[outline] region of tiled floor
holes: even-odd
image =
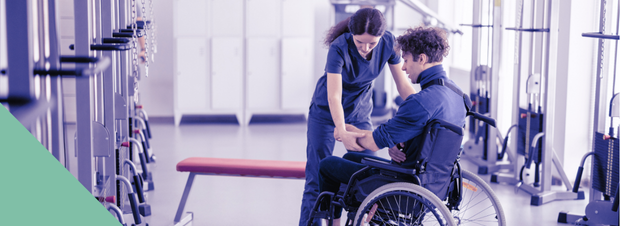
[[[152,124],[153,137],[150,143],[158,160],[149,166],[154,176],[155,191],[148,192],[148,200],[152,209],[152,216],[146,220],[152,226],[173,225],[173,220],[188,174],[175,171],[175,164],[184,158],[197,156],[212,157],[256,159],[305,161],[306,131],[306,122],[292,123],[266,123],[254,124],[244,127],[233,124],[183,124],[177,128],[171,124]],[[197,176],[185,210],[194,213],[194,225],[297,225],[299,213],[304,180],[217,176]],[[558,212],[567,211],[584,213],[587,200],[565,201],[556,201],[540,206],[530,206],[530,196],[522,191],[515,194],[514,186],[506,185],[490,184],[501,201],[507,218],[508,225],[566,225],[556,223]],[[344,147],[338,143],[334,155],[341,156],[345,153]],[[477,168],[472,164],[465,162],[465,168],[471,171]],[[387,158],[387,151],[380,151],[379,155]],[[488,182],[490,176],[482,176]]]

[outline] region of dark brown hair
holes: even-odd
[[[375,36],[382,36],[386,29],[386,23],[382,13],[379,10],[371,8],[360,8],[355,14],[340,22],[334,26],[329,30],[324,42],[325,45],[328,46],[338,37],[344,33],[349,32],[355,35],[360,35],[366,33]]]
[[[447,35],[445,31],[439,28],[431,27],[426,28],[421,26],[414,28],[410,28],[402,35],[397,38],[397,48],[401,50],[403,55],[406,53],[411,53],[413,57],[413,60],[418,61],[418,56],[423,53],[428,57],[428,63],[441,62],[448,54],[450,47],[447,40]]]

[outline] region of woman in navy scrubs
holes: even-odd
[[[400,53],[395,51],[395,38],[393,34],[386,30],[386,22],[381,12],[376,9],[368,8],[362,8],[353,15],[331,28],[324,42],[329,48],[324,75],[318,81],[313,96],[309,111],[307,138],[307,151],[306,180],[302,203],[300,219],[300,226],[307,224],[309,215],[318,195],[318,176],[319,162],[323,159],[332,155],[336,140],[344,143],[346,149],[352,151],[364,151],[362,147],[356,143],[356,139],[365,135],[345,130],[345,124],[351,124],[360,129],[373,130],[369,115],[372,111],[372,94],[373,82],[388,63],[399,93],[404,100],[408,95],[415,92],[405,73],[401,70],[402,66]],[[317,219],[312,225],[321,225]]]

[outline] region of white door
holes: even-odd
[[[178,109],[185,110],[203,110],[208,108],[209,100],[209,93],[208,61],[209,51],[206,38],[178,38],[176,45],[176,77],[177,75],[176,84]]]
[[[297,36],[308,37],[312,37],[314,33],[314,6],[312,1],[306,0],[282,0],[282,36],[285,37]]]
[[[311,38],[282,38],[282,91],[281,95],[282,99],[282,109],[307,109],[310,102],[310,97],[311,90],[314,85],[312,81],[313,49],[313,43]]]
[[[210,13],[211,15],[211,32],[214,37],[230,36],[235,37],[243,37],[243,22],[244,24],[243,0],[212,0]]]
[[[173,21],[174,37],[199,36],[203,37],[208,36],[208,30],[209,18],[207,13],[209,8],[209,1],[201,0],[176,0],[173,4],[173,14]]]
[[[240,110],[243,106],[244,87],[243,74],[243,43],[242,38],[223,37],[215,38],[212,38],[211,64],[212,68],[211,76],[212,80],[212,108],[223,110]]]
[[[247,100],[249,109],[254,110],[279,110],[280,106],[279,95],[280,97],[280,84],[279,61],[280,61],[279,40],[275,38],[249,38],[247,41],[247,52],[246,56],[247,68],[246,76],[247,80],[248,90]]]
[[[279,37],[280,33],[280,4],[281,0],[246,0],[246,37],[250,38],[257,37]]]

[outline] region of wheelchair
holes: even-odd
[[[506,220],[501,204],[489,185],[473,173],[461,169],[459,161],[462,150],[463,128],[440,120],[430,122],[425,128],[423,134],[405,143],[404,149],[414,157],[413,163],[404,167],[395,163],[368,158],[361,160],[367,166],[353,174],[346,186],[342,185],[340,191],[336,194],[326,191],[320,194],[311,212],[308,226],[317,218],[327,219],[330,226],[333,222],[335,206],[339,206],[348,212],[346,224],[356,226],[364,225],[397,226],[430,225],[506,225]],[[494,126],[494,120],[476,113],[467,113]],[[411,157],[408,153],[407,158]]]

